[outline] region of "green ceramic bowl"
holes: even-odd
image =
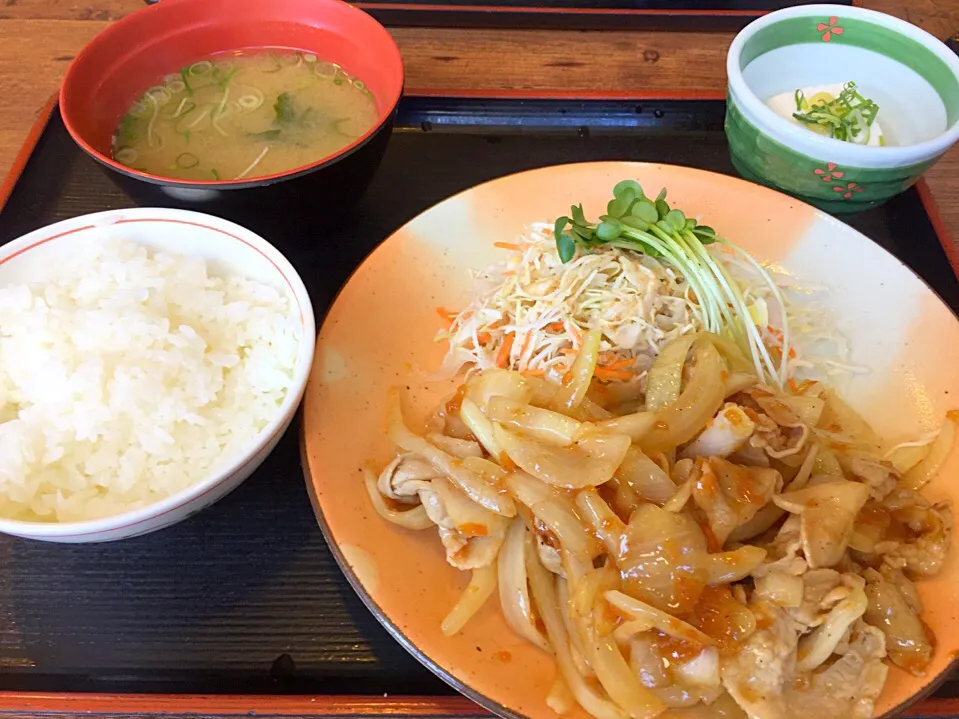
[[[913,185],[959,138],[959,58],[945,44],[916,26],[888,15],[856,7],[833,5],[806,5],[770,13],[748,25],[735,38],[727,55],[728,93],[725,127],[733,163],[742,177],[789,193],[830,212],[853,212],[877,205]],[[864,96],[879,104],[878,119],[888,144],[884,146],[857,145],[818,135],[778,115],[765,104],[773,96],[801,88],[854,82]]]

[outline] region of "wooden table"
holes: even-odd
[[[733,33],[677,32],[577,32],[401,28],[393,31],[405,59],[409,89],[486,89],[666,91],[671,90],[721,92],[725,90],[725,55]],[[0,178],[8,171],[42,104],[56,90],[71,59],[90,39],[112,21],[143,7],[143,0],[0,0]],[[865,0],[865,6],[900,16],[943,38],[959,31],[959,0]],[[955,148],[926,176],[951,236],[959,243],[959,147]]]

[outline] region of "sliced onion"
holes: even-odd
[[[575,500],[576,505],[581,515],[590,526],[593,532],[606,546],[607,550],[611,556],[617,557],[621,551],[622,539],[626,526],[599,495],[594,489],[587,489],[578,493]]]
[[[585,397],[597,365],[602,334],[597,330],[591,330],[584,335],[582,346],[568,372],[566,378],[551,400],[550,408],[559,412],[568,412],[579,407]]]
[[[597,678],[615,703],[623,709],[631,719],[651,719],[665,711],[667,707],[657,696],[640,684],[611,636],[599,636],[595,629],[591,629],[591,638],[593,645],[593,663]]]
[[[469,584],[454,607],[441,624],[442,633],[446,636],[452,636],[458,633],[473,616],[479,611],[496,588],[496,572],[491,565],[472,570],[472,576]]]
[[[737,372],[733,371],[730,375],[726,383],[725,394],[727,398],[746,390],[756,385],[757,381],[754,372]]]
[[[578,421],[560,413],[517,402],[505,396],[495,396],[490,398],[487,411],[490,420],[497,422],[512,430],[518,430],[537,440],[556,446],[568,446],[573,443],[582,425]]]
[[[629,517],[634,510],[644,501],[632,490],[628,484],[615,474],[605,486],[609,490],[613,492],[611,503],[617,514],[621,517]]]
[[[933,442],[938,435],[938,432],[933,438],[924,444],[912,443],[898,446],[888,451],[884,457],[900,474],[906,474],[915,467],[928,455]]]
[[[592,624],[593,611],[605,591],[612,589],[618,585],[618,578],[617,573],[610,564],[602,567],[592,569],[583,576],[567,582],[570,592],[566,607],[574,621],[587,620]],[[586,639],[588,634],[584,631],[579,631],[581,638]],[[579,629],[583,629],[585,625],[577,625]]]
[[[817,451],[811,471],[812,476],[825,475],[837,477],[844,477],[844,473],[841,465],[835,453],[820,442],[817,442]]]
[[[570,638],[563,619],[564,614],[557,600],[556,585],[552,574],[542,566],[537,557],[527,553],[527,570],[530,581],[530,586],[537,610],[545,625],[549,639],[556,652],[556,660],[562,675],[577,701],[583,708],[596,719],[626,719],[626,714],[614,704],[600,695],[590,687],[575,665],[570,648]]]
[[[659,631],[680,640],[704,647],[716,644],[713,639],[695,627],[667,613],[616,590],[610,590],[605,593],[605,597],[612,605],[631,618],[646,620]]]
[[[673,680],[667,674],[667,670],[655,642],[658,637],[651,633],[641,633],[634,636],[630,642],[630,665],[633,672],[644,686],[651,689],[662,688],[670,684]],[[642,620],[633,620],[622,626],[636,623]],[[650,624],[647,629],[653,629]]]
[[[552,648],[535,627],[532,605],[529,594],[525,555],[527,549],[526,544],[533,541],[528,529],[522,519],[516,518],[512,522],[498,556],[497,564],[500,601],[504,617],[511,628],[521,637],[551,654]]]
[[[693,375],[677,401],[657,413],[657,420],[652,430],[637,442],[645,452],[669,451],[695,437],[718,411],[724,400],[723,361],[713,344],[708,339],[695,342],[693,349],[695,364]]]
[[[629,449],[616,472],[616,477],[623,482],[637,495],[643,499],[661,505],[666,503],[675,494],[677,487],[664,469],[635,446]]]
[[[601,421],[595,423],[595,428],[601,431],[628,436],[634,442],[639,442],[653,430],[659,420],[657,413],[645,411],[641,411]]]
[[[378,515],[391,523],[413,530],[423,530],[434,526],[422,504],[417,505],[409,510],[396,510],[389,507],[377,488],[377,478],[371,470],[363,468],[364,482],[370,499]]]
[[[620,545],[614,555],[620,572],[623,591],[661,610],[677,614],[692,611],[708,581],[706,540],[701,529],[687,514],[670,512],[653,504],[645,504],[638,507],[631,516],[625,531],[621,533]]]
[[[915,491],[919,491],[938,474],[952,450],[959,421],[959,412],[949,411],[938,435],[930,447],[928,452],[922,460],[906,473],[902,483],[904,487]]]
[[[502,456],[503,450],[495,440],[493,423],[485,416],[478,405],[468,397],[463,397],[460,408],[460,418],[489,454],[496,459]]]
[[[562,618],[569,640],[570,645],[569,649],[575,665],[581,676],[586,679],[594,680],[595,674],[587,659],[587,654],[579,630],[573,621],[571,613],[568,608],[570,604],[569,579],[559,579],[555,582],[558,604],[566,611],[562,611]],[[593,570],[590,568],[578,574],[575,582],[584,577]]]
[[[683,371],[687,355],[697,337],[694,333],[674,339],[662,347],[658,356],[648,372],[647,381],[646,408],[650,411],[655,411],[666,407],[677,401],[680,395]]]
[[[526,556],[526,569],[537,612],[543,620],[550,643],[556,650],[556,662],[567,685],[581,707],[598,719],[626,719],[626,714],[613,703],[597,694],[588,684],[577,668],[570,650],[570,636],[566,630],[566,625],[563,619],[567,613],[562,610],[557,595],[556,586],[562,579],[553,580],[553,575],[541,564],[535,554],[528,552]]]
[[[484,409],[488,406],[490,399],[495,396],[503,396],[524,404],[529,403],[533,396],[533,390],[526,378],[517,372],[497,368],[493,368],[474,375],[465,383],[465,396],[474,401],[479,408]]]
[[[670,512],[681,512],[692,495],[695,484],[694,478],[690,477],[687,481],[682,484],[676,491],[674,495],[663,505],[663,509]]]
[[[650,631],[653,627],[652,623],[644,619],[634,619],[624,622],[615,628],[613,634],[614,638],[618,644],[622,645],[627,644],[632,642],[636,635]]]
[[[572,712],[576,706],[576,700],[565,680],[561,676],[557,676],[547,697],[546,702],[547,706],[559,715],[563,716]]]
[[[856,412],[847,404],[831,389],[825,389],[823,393],[825,404],[818,426],[833,431],[832,427],[837,424],[841,432],[854,438],[857,443],[877,453],[881,453],[883,448],[882,441],[867,421]]]
[[[493,435],[497,443],[514,463],[533,476],[556,487],[572,489],[601,485],[609,480],[622,462],[631,444],[628,437],[619,435],[592,434],[581,439],[569,448],[548,446],[508,430],[496,423]]]
[[[486,483],[498,489],[502,487],[505,479],[509,472],[499,465],[485,458],[479,457],[465,457],[463,460],[463,466],[479,475]]]
[[[491,511],[506,517],[513,517],[516,513],[515,505],[509,497],[502,494],[483,480],[480,476],[466,468],[461,460],[453,457],[412,432],[407,428],[403,419],[399,391],[394,387],[389,390],[387,401],[388,414],[387,436],[392,442],[405,451],[417,454],[430,463],[436,471],[448,477],[475,502]]]
[[[745,545],[735,550],[708,555],[706,566],[709,576],[708,583],[712,585],[729,583],[742,580],[751,574],[764,560],[767,553],[765,549],[749,545]]]
[[[513,496],[533,513],[559,541],[564,565],[572,561],[579,567],[591,567],[593,558],[599,551],[597,541],[589,535],[574,511],[573,506],[567,497],[555,492],[542,482],[522,472],[515,472],[506,478],[506,485]],[[572,568],[566,567],[567,573]]]
[[[813,443],[809,448],[803,461],[796,475],[788,485],[787,490],[790,491],[801,489],[806,486],[812,475],[816,460],[820,450],[820,445]]]
[[[482,458],[483,454],[482,447],[475,441],[446,436],[440,433],[429,433],[426,437],[427,441],[442,450],[460,459],[473,458]]]

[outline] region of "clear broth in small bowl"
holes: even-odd
[[[267,48],[218,54],[186,66],[145,91],[131,106],[113,136],[111,157],[130,168],[169,178],[187,180],[231,180],[250,179],[292,170],[330,156],[354,142],[377,124],[379,114],[372,95],[361,80],[351,76],[337,65],[299,51]]]

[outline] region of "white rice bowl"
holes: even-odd
[[[88,531],[56,532],[65,541],[94,541],[142,533],[175,522],[238,485],[269,452],[296,410],[312,358],[313,318],[302,282],[282,256],[261,239],[231,223],[195,213],[142,209],[100,214],[52,226],[0,248],[0,530],[33,537],[24,527],[52,526]],[[222,481],[224,490],[207,491]],[[163,242],[163,232],[177,240]]]

